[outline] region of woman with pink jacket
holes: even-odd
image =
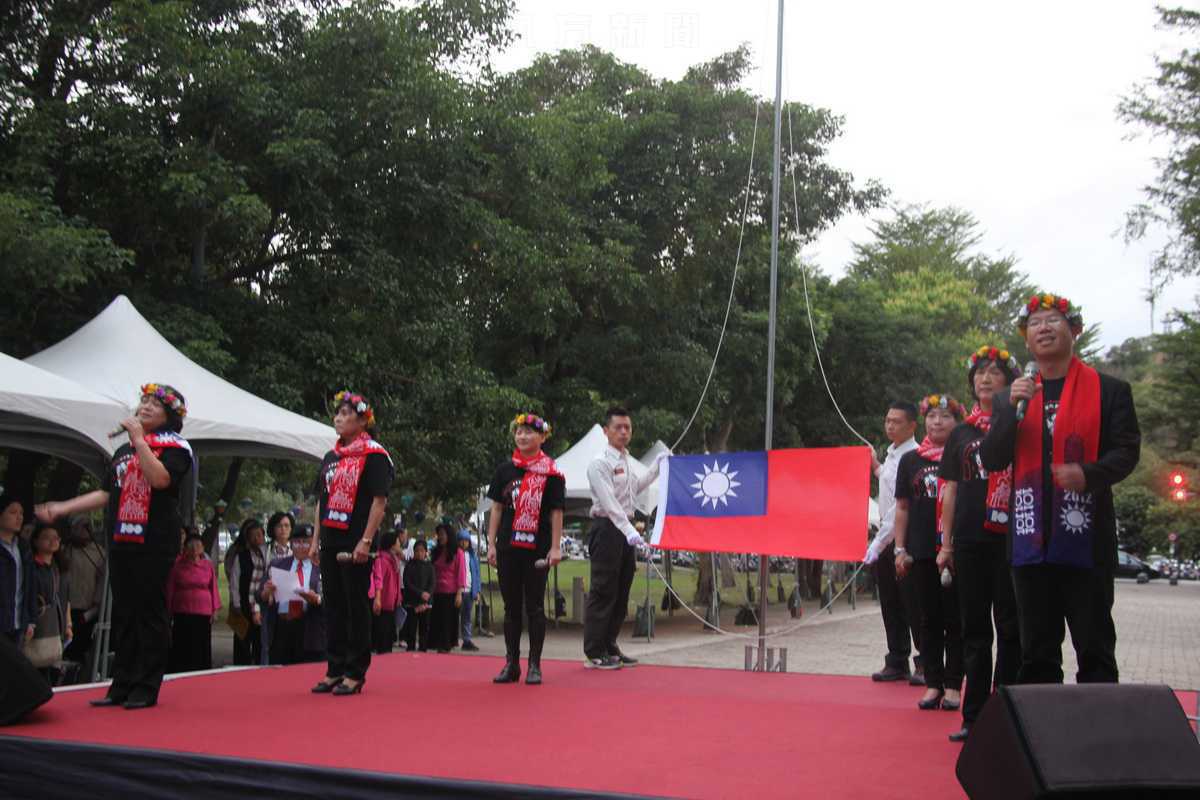
[[[391,653],[397,637],[396,609],[401,606],[401,568],[403,553],[398,534],[395,530],[382,534],[377,557],[372,566],[370,587],[368,595],[372,600],[372,650],[377,654]]]
[[[193,532],[187,535],[183,550],[172,568],[167,581],[166,594],[167,607],[173,618],[172,633],[168,672],[182,672],[212,669],[211,627],[217,613],[221,607],[216,574],[211,561],[206,557],[201,537]]]

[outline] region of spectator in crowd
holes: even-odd
[[[404,573],[403,601],[406,612],[403,634],[408,652],[419,649],[422,653],[428,650],[430,631],[430,612],[435,580],[433,565],[427,559],[427,544],[424,539],[418,537],[413,544],[413,557],[406,562]]]
[[[269,518],[266,529],[267,538],[265,560],[268,565],[276,559],[291,558],[292,552],[289,543],[295,524],[295,519],[289,512],[277,511]],[[275,614],[264,613],[260,634],[261,644],[260,663],[264,665],[272,663],[270,656]]]
[[[168,578],[166,591],[168,608],[172,615],[172,637],[168,671],[177,673],[212,669],[212,624],[221,605],[215,569],[205,553],[202,536],[192,531],[186,538],[183,549],[176,561]]]
[[[261,522],[254,518],[248,518],[243,522],[239,535],[242,546],[237,554],[238,572],[238,606],[248,622],[245,636],[236,636],[234,643],[234,663],[240,665],[261,664],[261,632],[262,616],[259,595],[266,576],[267,563],[264,550],[265,532]]]
[[[402,547],[397,531],[385,532],[381,537],[378,555],[372,566],[369,596],[372,600],[373,619],[372,636],[372,647],[375,654],[391,653],[397,637],[396,609],[404,607],[400,601],[401,583]]]
[[[450,525],[442,523],[435,527],[436,543],[431,558],[434,567],[435,579],[430,638],[430,646],[442,653],[447,653],[458,644],[459,615],[462,604],[462,588],[466,577],[465,554],[459,549],[455,535]]]
[[[30,553],[27,543],[18,536],[23,523],[24,513],[22,502],[12,495],[0,494],[0,635],[5,637],[14,645],[21,645],[28,623],[25,600],[25,576],[30,560]]]
[[[467,578],[469,585],[464,588],[460,620],[461,620],[462,651],[476,651],[480,648],[472,642],[472,609],[481,589],[481,581],[479,559],[472,545],[470,531],[464,528],[458,532],[458,543],[467,559]]]
[[[32,557],[26,574],[27,582],[25,591],[26,615],[28,621],[24,650],[31,661],[51,684],[58,683],[65,643],[69,642],[73,636],[69,599],[68,563],[61,549],[60,533],[53,524],[36,525],[30,541]]]
[[[291,664],[321,660],[324,647],[324,634],[320,571],[311,559],[312,547],[312,526],[300,525],[290,534],[289,545],[291,555],[273,560],[269,567],[296,574],[298,588],[295,595],[288,597],[277,596],[277,588],[269,578],[264,583],[262,595],[266,607],[264,617],[274,617],[270,661],[276,664]]]
[[[920,607],[920,636],[926,691],[917,706],[923,710],[942,708],[948,711],[957,711],[960,705],[963,668],[961,625],[956,587],[942,580],[936,561],[940,545],[939,497],[944,483],[938,476],[944,447],[955,424],[963,418],[962,408],[952,397],[934,394],[920,401],[919,412],[925,422],[926,434],[920,446],[903,456],[897,470],[895,526],[896,573],[899,578],[915,581]]]
[[[71,521],[69,538],[64,550],[70,576],[70,604],[74,637],[64,653],[64,660],[78,664],[86,664],[91,647],[93,634],[105,591],[104,575],[105,567],[105,554],[103,549],[94,539],[90,521],[82,516]]]

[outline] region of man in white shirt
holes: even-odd
[[[872,675],[873,681],[897,681],[906,680],[923,686],[920,664],[918,633],[919,623],[915,594],[908,582],[898,580],[895,571],[894,525],[896,502],[895,497],[897,469],[902,456],[917,447],[914,436],[917,425],[917,409],[911,402],[897,401],[890,405],[884,420],[885,433],[891,443],[884,461],[881,465],[872,451],[873,470],[878,479],[879,489],[877,501],[880,517],[880,528],[867,549],[863,562],[875,565],[880,607],[885,629],[888,649],[883,670]],[[914,659],[916,670],[910,674],[908,660],[910,653],[910,636],[919,655]]]
[[[635,665],[638,661],[621,653],[616,641],[626,616],[630,591],[636,568],[636,549],[647,547],[633,524],[635,498],[658,477],[661,457],[640,480],[634,476],[627,448],[633,430],[629,411],[614,406],[606,411],[603,429],[609,444],[589,465],[587,473],[593,502],[590,513],[592,523],[586,538],[590,561],[590,588],[585,605],[584,634],[585,666],[591,669],[616,669]]]

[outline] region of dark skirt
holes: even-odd
[[[458,646],[458,622],[459,618],[458,609],[455,605],[455,593],[434,593],[431,613],[429,645],[431,649],[448,650]]]

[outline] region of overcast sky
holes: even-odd
[[[983,249],[993,255],[1013,254],[1034,282],[1082,304],[1088,325],[1099,323],[1105,347],[1150,332],[1150,310],[1144,298],[1154,240],[1126,246],[1120,233],[1126,211],[1142,198],[1140,188],[1154,179],[1153,159],[1163,145],[1143,137],[1130,140],[1132,130],[1116,121],[1114,107],[1134,84],[1155,75],[1154,54],[1172,55],[1189,43],[1157,28],[1153,0],[1120,0],[1109,4],[1076,0],[1018,0],[988,4],[943,0],[858,0],[793,2],[785,6],[784,98],[828,108],[845,117],[844,135],[831,151],[831,162],[861,179],[876,178],[892,191],[891,202],[957,206],[977,216],[984,234]],[[537,54],[591,43],[662,78],[678,79],[690,67],[748,42],[761,66],[747,81],[747,88],[769,98],[774,92],[776,0],[603,0],[517,0],[515,27],[521,39],[496,61],[503,70],[527,65]],[[869,239],[868,218],[853,217],[824,234],[805,254],[826,272],[840,276],[851,256],[851,244]],[[1170,308],[1195,308],[1200,282],[1194,279],[1172,283],[1159,299],[1157,331]]]

